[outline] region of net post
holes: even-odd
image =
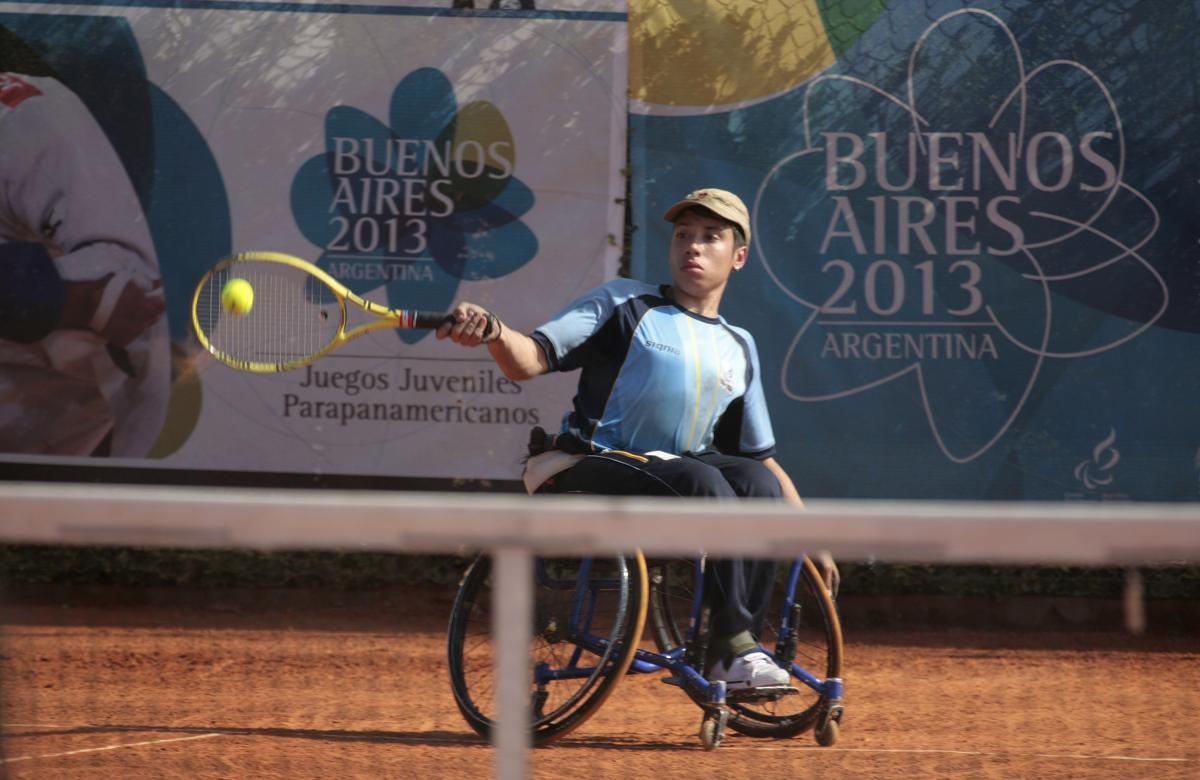
[[[1147,625],[1145,611],[1143,579],[1139,569],[1131,566],[1125,570],[1123,597],[1124,622],[1126,630],[1132,635],[1139,636],[1145,633]]]
[[[492,633],[496,640],[496,707],[497,719],[492,735],[495,757],[496,777],[500,780],[522,780],[527,777],[528,752],[530,747],[529,706],[529,661],[530,645],[529,628],[532,611],[532,552],[527,548],[515,545],[504,545],[492,549],[495,590],[499,602],[492,611],[493,619]]]

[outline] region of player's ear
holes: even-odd
[[[736,271],[744,267],[747,261],[749,248],[747,245],[742,245],[735,250],[733,260],[733,269]]]

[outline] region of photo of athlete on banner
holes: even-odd
[[[0,71],[0,410],[0,451],[36,454],[144,457],[157,437],[164,418],[169,387],[169,352],[162,281],[146,220],[125,170],[104,133],[80,99],[56,78]]]

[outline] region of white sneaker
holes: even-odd
[[[766,653],[757,650],[748,652],[734,658],[728,667],[723,660],[713,665],[708,674],[709,681],[725,681],[727,690],[733,690],[771,686],[786,686],[790,684],[790,676],[788,672],[777,665]]]

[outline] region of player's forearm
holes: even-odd
[[[518,381],[528,379],[547,372],[550,364],[541,348],[532,338],[513,329],[488,310],[476,304],[461,301],[451,313],[451,318],[437,330],[437,339],[447,339],[467,347],[475,347],[482,343],[487,345],[489,353],[498,366],[508,378]]]
[[[780,484],[784,498],[787,502],[800,508],[804,508],[804,503],[788,474],[774,458],[768,458],[762,462],[768,467],[777,478]]]
[[[840,585],[840,572],[830,552],[826,550],[819,550],[810,556],[820,572],[826,588],[836,598]],[[767,458],[763,462],[776,476],[782,488],[784,499],[789,503],[801,509],[805,508],[804,503],[788,474],[774,458]]]
[[[496,318],[496,324],[500,331],[499,337],[487,343],[489,353],[507,378],[517,381],[525,380],[546,373],[549,369],[548,361],[540,346],[530,337],[512,329]]]

